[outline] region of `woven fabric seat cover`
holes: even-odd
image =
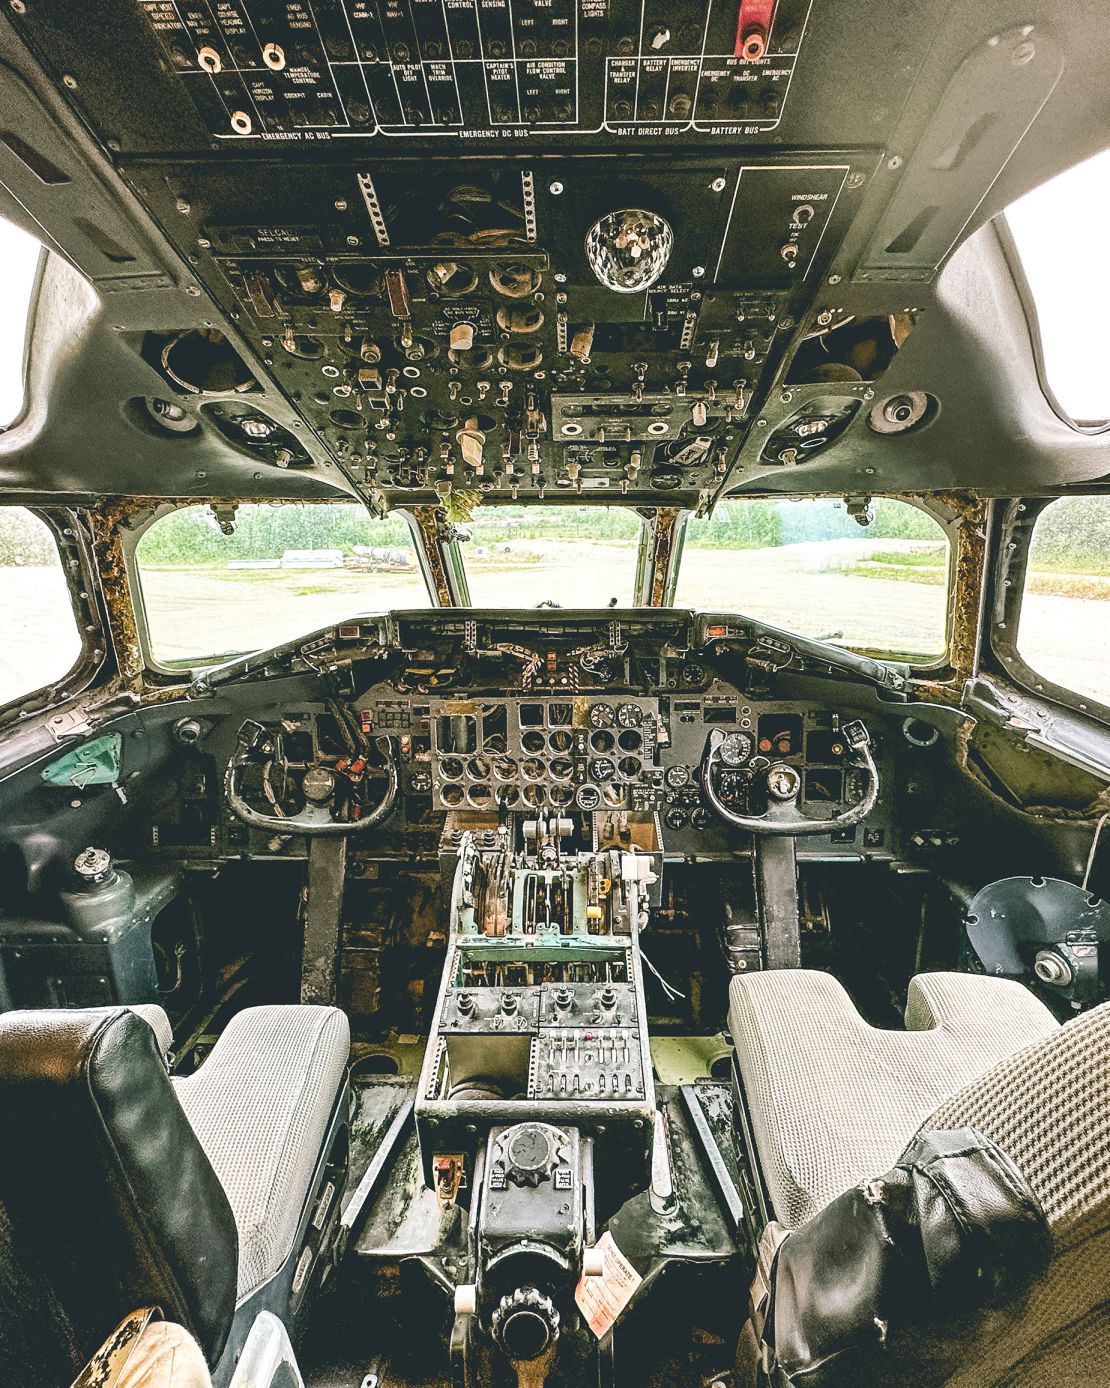
[[[768,971],[734,978],[730,991],[729,1023],[749,1109],[756,1148],[776,1218],[787,1228],[797,1227],[850,1186],[891,1168],[918,1129],[945,1099],[1013,1053],[1059,1030],[1053,1014],[1021,984],[982,976],[946,973],[918,975],[909,985],[905,1032],[877,1029],[864,1022],[842,985],[829,974],[805,969]]]

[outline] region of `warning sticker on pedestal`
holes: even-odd
[[[643,1279],[617,1246],[610,1233],[606,1231],[595,1246],[595,1252],[602,1254],[603,1266],[600,1275],[581,1278],[575,1292],[576,1303],[591,1330],[599,1340],[610,1330],[631,1300]]]

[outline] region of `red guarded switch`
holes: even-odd
[[[740,0],[734,51],[734,56],[750,61],[761,60],[766,54],[778,0]]]

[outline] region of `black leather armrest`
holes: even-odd
[[[148,1022],[125,1009],[112,1011],[24,1011],[0,1015],[0,1113],[5,1127],[4,1158],[0,1163],[0,1199],[8,1211],[17,1256],[35,1264],[37,1279],[47,1284],[72,1325],[77,1347],[87,1359],[105,1330],[139,1305],[155,1304],[194,1334],[212,1364],[225,1343],[234,1310],[238,1256],[236,1227],[228,1200],[174,1093]]]
[[[830,1388],[913,1384],[920,1388],[943,1383],[967,1353],[976,1317],[986,1307],[1016,1306],[1047,1265],[1053,1248],[1045,1216],[1020,1172],[1001,1149],[974,1130],[920,1133],[892,1171],[843,1194],[782,1241],[775,1254],[763,1340],[788,1382]]]

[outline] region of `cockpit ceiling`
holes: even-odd
[[[457,493],[494,500],[584,500],[704,508],[725,492],[820,493],[977,491],[1008,496],[1102,483],[1110,474],[1110,441],[1060,420],[1042,391],[1026,311],[993,217],[1015,197],[1106,143],[1110,38],[1102,3],[926,3],[909,7],[849,0],[512,1],[473,7],[265,4],[185,8],[138,0],[4,6],[0,29],[0,211],[50,247],[31,340],[27,415],[0,439],[0,490],[25,497],[360,497],[374,507],[449,504]]]

